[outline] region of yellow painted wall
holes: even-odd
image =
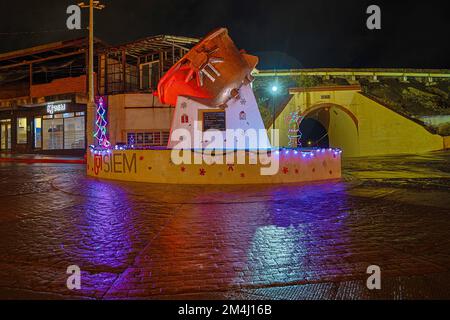
[[[419,124],[404,117],[363,95],[356,90],[335,91],[305,92],[294,93],[289,103],[276,120],[276,128],[280,130],[280,146],[288,146],[286,117],[294,110],[305,114],[317,108],[326,107],[330,108],[329,138],[331,147],[338,147],[343,149],[345,157],[409,153],[410,154],[419,153],[443,149],[444,144],[443,137],[429,132]],[[336,106],[340,106],[356,117],[358,125],[357,129],[350,117]]]
[[[444,139],[444,149],[450,149],[450,136],[445,136]]]
[[[87,162],[87,173],[91,176],[104,179],[168,184],[272,184],[293,183],[337,179],[341,178],[341,156],[333,150],[326,150],[317,153],[312,157],[303,158],[301,153],[296,154],[292,152],[287,155],[283,152],[278,155],[271,155],[279,159],[279,170],[273,175],[261,175],[261,169],[270,165],[250,164],[247,153],[245,164],[236,164],[231,166],[226,164],[196,164],[176,165],[171,160],[171,150],[133,150],[121,151],[115,150],[108,154],[96,155],[88,151]],[[190,157],[193,159],[193,152]]]
[[[358,129],[352,118],[345,112],[339,108],[333,106],[329,108],[330,121],[328,129],[328,135],[330,147],[336,148],[340,148],[345,151],[345,154],[349,156],[358,156],[360,152],[358,133]]]
[[[360,155],[367,155],[398,154],[401,153],[419,153],[443,149],[443,137],[439,135],[430,133],[421,125],[402,116],[357,92],[355,95],[354,104],[350,109],[356,115],[360,122],[359,138],[360,142]]]

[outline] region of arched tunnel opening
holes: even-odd
[[[299,135],[302,136],[300,140],[301,146],[305,148],[311,147],[320,148],[339,148],[343,150],[344,156],[355,156],[359,155],[358,127],[356,118],[349,111],[342,107],[337,105],[325,105],[327,106],[317,108],[306,114],[299,126]]]
[[[330,146],[329,141],[329,137],[327,129],[317,120],[312,118],[306,118],[299,124],[299,135],[301,136],[300,141],[302,147],[310,147],[327,148]]]

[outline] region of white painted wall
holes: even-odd
[[[258,141],[255,148],[265,149],[271,147],[257,103],[252,88],[248,85],[244,85],[240,91],[240,99],[233,100],[228,103],[228,107],[225,109],[226,115],[226,129],[243,129],[242,137],[252,129],[255,129],[258,135]],[[203,131],[202,122],[201,110],[215,110],[220,111],[223,109],[211,108],[186,97],[179,97],[172,123],[172,132],[169,141],[169,148],[177,148],[180,142],[173,134],[174,129],[184,129],[188,131],[191,137],[194,137],[196,128],[195,121],[199,126],[197,130]],[[199,138],[200,142],[201,148],[220,148],[226,145],[226,132],[215,132],[221,136],[221,141],[214,142]],[[253,144],[246,140],[245,149],[255,149]],[[182,115],[187,115],[189,120],[188,123],[182,123]],[[246,117],[245,121],[240,119],[240,112],[245,112]],[[191,149],[199,148],[191,140]]]

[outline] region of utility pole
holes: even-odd
[[[95,101],[94,78],[94,9],[101,10],[105,8],[105,5],[101,4],[100,1],[90,0],[89,4],[82,2],[77,5],[81,8],[89,8],[89,48],[88,71],[88,94],[87,117],[87,141],[89,146],[94,144],[94,126],[96,110]]]

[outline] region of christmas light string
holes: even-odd
[[[94,135],[98,142],[98,146],[100,146],[104,148],[109,148],[111,145],[107,137],[107,129],[106,110],[103,97],[99,97],[98,100],[96,114],[96,132]]]

